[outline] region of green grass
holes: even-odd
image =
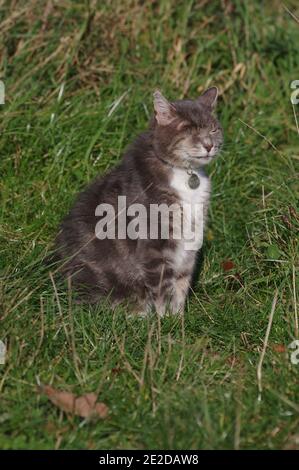
[[[181,1],[141,2],[134,0],[107,2],[35,2],[6,0],[0,5],[0,77],[6,84],[6,103],[1,107],[0,172],[1,176],[0,235],[0,302],[1,310],[0,337],[8,346],[6,365],[0,365],[0,448],[88,448],[262,449],[298,447],[299,405],[298,377],[299,365],[291,365],[287,346],[296,336],[296,270],[298,266],[298,133],[294,116],[299,108],[290,103],[290,82],[299,78],[299,24],[279,2],[205,1]],[[59,303],[43,261],[51,247],[59,222],[86,183],[118,162],[124,147],[145,127],[152,108],[152,91],[158,87],[170,98],[194,97],[211,84],[219,86],[221,94],[218,110],[225,134],[225,144],[220,157],[210,168],[213,184],[209,226],[200,276],[184,317],[133,319],[122,309],[113,314],[106,303],[95,308],[69,305],[67,291],[57,283]],[[100,399],[110,407],[109,419],[89,423],[63,414],[36,392],[40,382],[80,394],[98,390]],[[276,289],[278,298],[262,371],[263,393],[259,402],[256,372]],[[287,8],[299,17],[297,1],[285,1]],[[221,264],[232,259],[234,268],[226,272]],[[285,346],[285,352],[278,352],[276,344]],[[57,98],[64,83],[62,99]]]

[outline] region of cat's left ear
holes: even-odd
[[[203,105],[212,109],[216,106],[218,95],[218,88],[214,86],[209,88],[196,100],[201,104],[203,104]]]
[[[162,95],[160,91],[156,90],[153,95],[154,99],[154,101],[155,117],[159,125],[164,126],[170,124],[176,116],[176,111],[173,105]]]

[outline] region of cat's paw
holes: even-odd
[[[151,312],[151,307],[148,305],[144,306],[137,307],[132,309],[128,315],[128,318],[146,318]]]

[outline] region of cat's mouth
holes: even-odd
[[[188,156],[190,159],[205,160],[212,158],[213,158],[214,154],[212,155],[209,154],[205,155],[192,155],[188,154]]]

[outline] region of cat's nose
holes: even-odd
[[[212,144],[205,144],[205,147],[208,153],[209,153],[213,146]]]

